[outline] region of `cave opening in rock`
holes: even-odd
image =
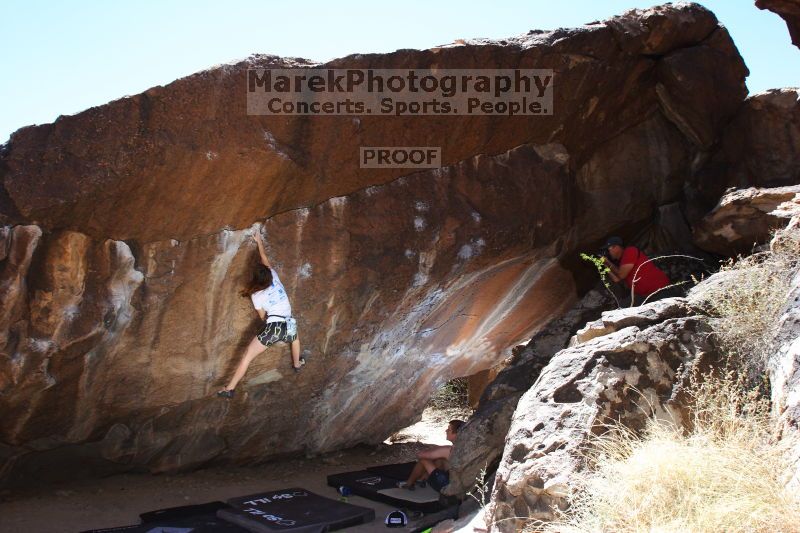
[[[469,400],[469,377],[458,377],[448,381],[437,390],[435,394],[431,397],[426,408],[435,408],[440,410],[455,409],[465,409],[470,407]]]
[[[429,400],[418,421],[392,434],[385,442],[390,444],[397,443],[418,442],[446,444],[445,431],[449,421],[456,419],[467,421],[471,416],[477,407],[481,396],[486,388],[490,385],[502,368],[502,364],[471,375],[452,378],[439,387]]]
[[[390,444],[414,442],[422,442],[430,444],[447,444],[445,437],[445,430],[450,420],[458,419],[466,421],[475,409],[469,405],[469,377],[456,377],[447,381],[432,395],[420,416],[416,422],[392,434],[385,442]]]

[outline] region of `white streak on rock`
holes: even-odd
[[[71,322],[79,313],[79,309],[77,305],[73,304],[69,304],[64,308],[63,313],[66,321]]]
[[[261,385],[270,383],[281,380],[283,376],[277,369],[271,369],[258,375],[247,381],[247,386]]]
[[[328,203],[331,207],[335,218],[341,220],[344,214],[347,202],[347,196],[339,196],[328,199]]]
[[[263,130],[263,136],[266,143],[269,148],[278,155],[281,159],[288,160],[290,159],[289,155],[284,151],[280,147],[277,141],[271,132],[267,130]]]
[[[238,231],[224,230],[218,235],[219,252],[212,263],[209,274],[208,281],[205,316],[205,331],[210,332],[214,330],[215,313],[221,294],[221,286],[228,275],[228,271],[233,259],[246,238],[256,231],[257,225],[254,225],[247,229]]]
[[[32,351],[41,353],[45,353],[55,347],[54,343],[49,339],[41,339],[31,338],[27,340]]]
[[[331,322],[329,327],[326,333],[325,340],[323,344],[322,351],[323,354],[327,354],[329,343],[334,334],[336,330],[336,325],[338,317],[338,313],[334,312],[331,316]]]
[[[130,321],[133,314],[133,309],[131,302],[133,294],[144,280],[144,275],[134,268],[134,257],[128,245],[123,241],[107,241],[109,248],[110,259],[114,268],[114,272],[108,283],[108,287],[115,316],[115,321],[112,328],[112,333],[117,333],[124,329]]]
[[[485,246],[485,242],[483,238],[479,238],[472,241],[468,244],[463,245],[460,249],[458,253],[458,258],[462,260],[467,260],[481,253],[484,246]]]

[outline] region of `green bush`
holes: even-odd
[[[468,382],[466,378],[455,378],[444,384],[434,395],[429,402],[429,406],[440,410],[451,409],[461,409],[469,407],[468,400]]]

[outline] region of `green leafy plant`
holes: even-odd
[[[594,266],[598,273],[604,286],[615,301],[618,308],[621,307],[620,303],[612,288],[609,276],[610,270],[606,264],[603,257],[584,253],[580,253],[580,258],[583,260],[588,262]]]

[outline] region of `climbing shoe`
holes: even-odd
[[[234,388],[230,390],[223,390],[219,391],[216,393],[218,397],[224,398],[228,398],[229,399],[234,397],[235,392]]]

